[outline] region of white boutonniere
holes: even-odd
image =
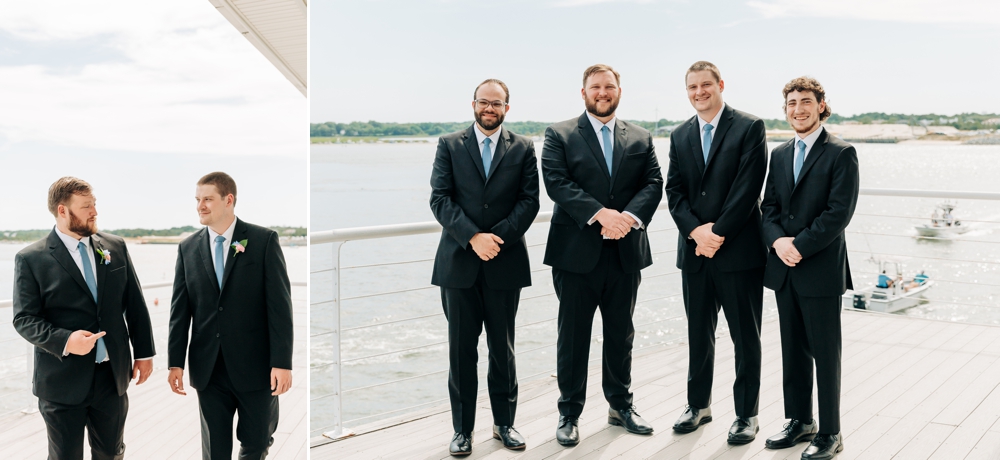
[[[96,248],[96,252],[99,257],[99,260],[105,265],[109,265],[111,262],[111,251],[106,249]]]
[[[245,239],[234,243],[230,246],[235,250],[234,259],[240,253],[244,252],[249,240]]]

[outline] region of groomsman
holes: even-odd
[[[236,435],[241,444],[239,459],[265,459],[278,422],[279,410],[278,397],[291,387],[293,332],[290,286],[277,232],[245,222],[235,216],[236,182],[226,173],[213,172],[198,180],[196,191],[197,210],[202,228],[179,244],[172,297],[168,340],[169,384],[173,392],[186,396],[183,381],[186,357],[190,372],[190,385],[197,390],[201,418],[202,458],[215,460],[232,458],[233,415],[239,413]]]
[[[557,442],[567,446],[579,443],[578,423],[585,403],[592,324],[596,310],[600,308],[603,322],[603,391],[609,404],[608,423],[624,427],[630,433],[649,434],[654,430],[635,410],[631,390],[631,353],[634,335],[632,318],[642,269],[653,263],[645,230],[662,198],[662,180],[650,133],[643,128],[616,118],[616,110],[621,96],[620,75],[610,66],[599,64],[585,69],[581,94],[586,110],[581,116],[551,125],[546,131],[542,159],[543,180],[554,205],[544,262],[552,267],[554,287],[559,300],[557,351],[560,420],[557,426]]]
[[[821,124],[832,114],[822,85],[813,78],[801,77],[788,82],[783,89],[786,117],[797,136],[773,150],[762,204],[764,241],[770,249],[763,284],[776,292],[782,348],[784,406],[785,416],[790,419],[782,432],[766,440],[766,447],[774,449],[790,447],[802,441],[813,441],[802,454],[801,459],[830,459],[843,449],[840,420],[841,350],[841,296],[852,284],[844,231],[854,214],[859,190],[859,174],[857,154],[854,147],[827,132]],[[815,364],[820,423],[813,421],[812,405],[813,368]]]
[[[670,138],[669,167],[665,189],[672,216],[678,228],[677,266],[681,271],[689,341],[688,406],[672,428],[678,432],[687,433],[712,420],[710,405],[713,380],[716,329],[720,306],[724,311],[735,350],[735,380],[733,391],[736,418],[728,434],[729,444],[745,444],[754,440],[759,428],[757,420],[761,365],[760,335],[763,291],[762,280],[767,251],[761,240],[760,194],[766,173],[767,159],[765,128],[761,119],[733,108],[723,102],[724,82],[717,67],[707,61],[698,61],[689,68],[685,77],[688,97],[697,114],[674,131]]]
[[[524,236],[539,210],[537,161],[532,140],[509,131],[501,125],[510,106],[507,86],[499,80],[489,78],[475,89],[472,104],[476,123],[466,129],[440,137],[431,177],[430,208],[443,229],[435,259],[431,284],[441,287],[442,305],[448,323],[449,345],[449,387],[454,433],[449,449],[453,456],[469,455],[472,448],[478,386],[477,369],[479,337],[485,323],[489,354],[488,386],[493,417],[493,436],[507,448],[516,450],[525,449],[524,439],[513,426],[518,393],[514,351],[514,325],[521,288],[531,285],[528,253]]]
[[[38,398],[39,411],[46,424],[49,460],[82,459],[84,431],[86,426],[93,460],[122,459],[124,455],[123,431],[128,410],[127,388],[131,379],[138,378],[137,384],[143,384],[152,372],[152,358],[155,353],[149,314],[124,241],[120,237],[97,231],[96,199],[88,182],[72,177],[63,177],[51,185],[48,194],[48,207],[57,222],[47,237],[26,247],[15,255],[13,311],[13,324],[16,331],[35,347],[34,359],[33,392]],[[133,361],[129,343],[140,358]],[[8,458],[21,456],[10,452]]]

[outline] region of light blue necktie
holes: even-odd
[[[90,262],[89,253],[86,245],[82,241],[78,243],[78,250],[81,256],[85,281],[96,303],[98,299],[97,284],[93,269]],[[107,356],[106,346],[102,337],[97,340],[96,347],[97,351],[95,361],[97,363],[103,362]]]
[[[794,171],[795,185],[798,182],[800,173],[804,160],[806,145],[801,139],[796,143],[799,149],[795,157],[794,162]]]
[[[610,129],[606,125],[601,128],[603,143],[604,154],[609,174],[611,176],[612,170],[613,149],[610,136]]]
[[[223,245],[225,241],[225,236],[220,235],[215,238],[216,247],[215,245],[215,268],[220,290],[222,287],[222,283],[224,268],[223,258],[224,256],[224,250]]]
[[[703,158],[706,166],[709,155],[712,141],[711,132],[713,130],[713,126],[710,124],[706,124],[703,128],[704,133],[703,134],[702,146],[703,148]]]
[[[491,165],[491,161],[492,153],[490,148],[491,138],[485,138],[483,142],[484,142],[484,147],[482,153],[482,157],[485,174],[488,177]]]

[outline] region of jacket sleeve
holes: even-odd
[[[735,179],[723,205],[721,214],[713,226],[712,230],[714,234],[724,237],[741,231],[750,213],[755,211],[755,206],[760,198],[767,167],[767,148],[764,122],[758,118],[751,125],[746,135],[742,141],[739,165]]]
[[[290,295],[290,284],[287,272],[286,265],[276,232],[270,231],[264,258],[264,283],[269,337],[270,367],[292,370],[293,338],[293,320],[292,303]]]
[[[522,167],[517,202],[507,217],[492,227],[491,232],[501,238],[505,243],[519,240],[525,233],[533,222],[540,208],[539,199],[539,189],[537,165],[533,142],[527,141],[528,145]]]
[[[155,356],[155,347],[150,317],[140,284],[136,274],[126,246],[123,241],[122,246],[127,266],[127,280],[123,298],[124,311],[129,337],[134,353],[134,358],[149,358]]]
[[[668,167],[665,191],[667,197],[669,210],[680,234],[685,237],[689,236],[693,230],[703,223],[693,214],[688,197],[688,188],[681,171],[678,158],[678,153],[675,143],[677,135],[670,135],[670,149],[668,155]]]
[[[444,138],[439,138],[437,149],[430,181],[432,190],[430,198],[430,208],[436,219],[450,236],[456,240],[463,249],[467,248],[469,242],[475,234],[480,232],[479,228],[452,199],[455,194],[455,182],[451,159],[451,153]]]
[[[562,209],[566,211],[576,222],[581,229],[587,226],[589,222],[604,206],[583,189],[570,175],[566,155],[566,143],[551,126],[546,129],[542,155],[542,176],[548,196]]]
[[[646,141],[649,149],[646,154],[646,163],[644,167],[644,173],[641,179],[641,187],[626,206],[623,211],[629,212],[640,218],[647,229],[663,195],[663,181],[659,165],[656,156],[651,134],[649,134]]]
[[[774,176],[780,167],[775,159],[774,151],[770,162],[770,172],[766,178],[764,188],[764,196],[761,204],[762,218],[762,233],[763,242],[770,252],[775,241],[779,238],[788,236],[781,224],[780,218],[781,214],[781,201],[777,194],[775,180]]]
[[[43,307],[40,287],[25,256],[21,254],[15,255],[13,310],[13,325],[16,331],[31,344],[46,351],[61,360],[69,338],[72,331],[55,326],[45,319],[43,312]]]
[[[851,220],[856,207],[859,190],[859,169],[856,149],[852,146],[841,151],[834,163],[831,182],[831,188],[826,209],[814,220],[810,226],[802,230],[794,239],[793,243],[800,254],[805,259],[824,249],[836,238],[843,233]]]
[[[169,323],[168,342],[168,368],[176,367],[183,369],[185,365],[186,356],[188,349],[189,334],[192,316],[185,275],[185,267],[183,253],[183,246],[179,246],[175,269],[173,284]]]

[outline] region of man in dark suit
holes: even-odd
[[[604,328],[602,389],[610,406],[608,423],[622,426],[631,433],[650,434],[654,429],[636,413],[631,392],[631,352],[634,335],[632,318],[642,269],[653,263],[645,231],[662,197],[662,180],[649,131],[615,117],[621,94],[619,74],[608,65],[597,64],[584,71],[582,94],[587,111],[579,117],[551,125],[546,131],[542,159],[542,175],[548,194],[555,204],[543,263],[552,266],[554,287],[559,300],[557,355],[560,418],[557,428],[557,441],[564,446],[579,443],[578,422],[585,402],[592,323],[595,312],[600,307]]]
[[[489,352],[488,386],[494,422],[493,436],[509,449],[525,449],[524,439],[513,426],[518,393],[514,352],[514,325],[521,288],[531,285],[527,247],[523,236],[539,211],[538,173],[533,141],[501,127],[509,106],[509,91],[501,80],[488,79],[475,88],[472,105],[476,122],[466,130],[442,136],[439,140],[431,178],[430,208],[443,229],[435,259],[431,284],[441,287],[442,304],[448,323],[449,345],[449,386],[454,432],[449,448],[451,454],[458,456],[471,454],[478,385],[477,375],[478,339],[485,323]]]
[[[760,194],[766,173],[767,155],[764,122],[757,117],[734,109],[723,102],[724,83],[717,67],[707,61],[698,61],[689,68],[685,77],[689,99],[698,114],[674,130],[670,138],[669,166],[665,188],[671,214],[678,228],[677,267],[681,269],[689,343],[688,406],[672,428],[678,432],[687,433],[712,420],[710,405],[714,366],[716,329],[720,304],[724,311],[734,345],[736,377],[733,390],[736,418],[727,437],[730,444],[745,444],[754,440],[759,428],[757,420],[761,365],[760,334],[763,290],[762,279],[766,255],[760,232]]]
[[[813,440],[802,455],[801,459],[830,459],[843,449],[839,414],[841,371],[841,295],[852,286],[845,237],[845,230],[855,210],[859,189],[858,159],[854,147],[827,132],[821,123],[831,115],[823,87],[814,78],[802,77],[792,80],[784,88],[786,118],[797,136],[773,150],[762,205],[764,242],[770,249],[763,284],[775,292],[778,307],[782,350],[784,404],[785,416],[791,420],[779,434],[767,439],[766,447],[777,449],[789,447],[803,441]],[[813,367],[815,363],[820,418],[818,428],[812,417]]]
[[[183,383],[186,356],[190,371],[190,385],[197,390],[202,424],[202,452],[204,460],[230,459],[232,454],[233,415],[239,413],[236,435],[241,444],[239,459],[265,459],[278,422],[279,408],[278,396],[290,389],[293,340],[292,309],[288,276],[277,232],[236,219],[234,210],[237,194],[235,181],[225,173],[213,172],[198,180],[196,195],[200,223],[206,226],[179,244],[172,298],[168,338],[169,384],[174,393],[186,395]]]
[[[46,424],[48,439],[48,459],[83,459],[84,426],[88,432],[92,459],[121,459],[124,455],[123,431],[128,408],[127,388],[131,379],[137,377],[140,385],[150,376],[155,351],[149,314],[124,241],[120,237],[96,231],[96,200],[88,183],[73,177],[63,177],[51,185],[48,195],[48,208],[56,219],[56,226],[48,237],[24,248],[15,257],[13,324],[18,333],[35,346],[33,392],[39,399],[39,410]],[[140,359],[132,360],[129,343]]]

